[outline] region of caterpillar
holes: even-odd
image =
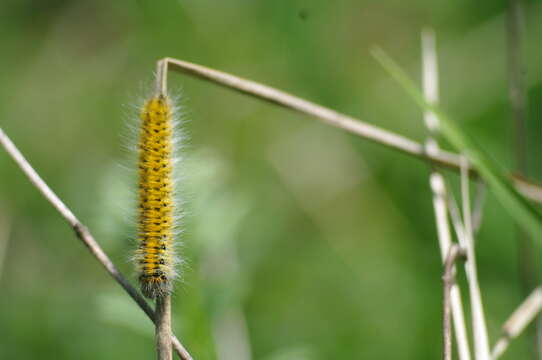
[[[173,135],[174,129],[174,109],[169,96],[160,94],[152,97],[145,102],[141,110],[140,118],[141,124],[138,145],[138,243],[134,258],[141,290],[146,297],[154,299],[168,295],[172,292],[172,284],[176,274],[175,267],[174,238],[174,215],[175,209],[173,171],[174,161],[173,157],[174,153]]]

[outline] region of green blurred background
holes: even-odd
[[[134,279],[129,259],[134,240],[133,205],[134,190],[133,153],[129,146],[140,100],[151,88],[156,59],[167,56],[188,60],[268,84],[420,141],[426,136],[420,111],[369,55],[371,45],[382,45],[414,78],[419,78],[420,30],[430,24],[438,31],[442,104],[504,168],[513,169],[513,127],[507,95],[506,46],[506,1],[226,0],[53,1],[3,0],[0,5],[0,124],[50,186],[78,216],[125,274]],[[182,189],[185,212],[182,237],[185,266],[174,299],[174,329],[195,359],[285,360],[354,359],[438,359],[441,355],[441,269],[428,182],[428,165],[300,115],[183,75],[171,74],[170,86],[181,98],[185,132]],[[154,357],[153,326],[83,246],[63,220],[25,178],[8,157],[0,151],[0,242],[6,249],[0,273],[0,359],[148,359]],[[477,245],[480,279],[491,340],[496,341],[500,325],[525,296],[519,279],[515,228],[506,212],[489,193]],[[529,167],[532,178],[542,178],[542,165],[539,161],[542,106],[542,7],[539,2],[526,1],[529,106],[528,131]],[[527,335],[513,343],[504,359],[529,359],[530,347]]]

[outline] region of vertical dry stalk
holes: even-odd
[[[167,291],[156,296],[156,328],[155,332],[157,351],[157,356],[158,360],[172,360],[172,345],[171,336],[172,332],[171,327],[171,295],[169,291]],[[157,66],[157,84],[156,91],[159,96],[165,98],[167,94],[167,61],[158,61]],[[173,244],[169,244],[170,247]]]
[[[156,297],[156,314],[157,318],[156,329],[156,336],[157,356],[159,360],[172,360],[171,326],[171,296]]]
[[[452,360],[452,330],[451,317],[452,301],[451,292],[452,288],[455,284],[455,268],[454,264],[458,257],[462,254],[458,245],[453,244],[450,248],[444,263],[443,288],[444,289],[443,294],[443,360]]]
[[[470,206],[470,201],[467,172],[468,166],[465,158],[462,158],[461,175],[461,185],[463,209],[463,216],[469,220],[462,221],[458,205],[453,197],[448,198],[448,206],[456,235],[462,248],[466,250],[466,258],[465,269],[467,276],[471,306],[473,332],[474,336],[475,358],[478,360],[489,360],[489,344],[480,291],[477,276],[475,257],[473,234]]]
[[[472,321],[474,340],[475,356],[477,360],[490,360],[489,344],[487,331],[480,290],[477,275],[473,234],[470,200],[469,189],[468,164],[466,157],[462,157],[461,166],[461,187],[463,210],[463,240],[467,255],[466,269],[471,305]]]
[[[433,194],[433,202],[439,243],[442,260],[444,264],[452,248],[452,240],[448,220],[445,182],[442,174],[438,170],[433,169],[430,176],[430,184]],[[438,70],[435,33],[430,29],[425,29],[422,33],[422,61],[423,87],[424,95],[430,103],[438,103]],[[449,289],[445,289],[445,293],[450,295],[445,298],[444,312],[451,311],[453,315],[454,329],[457,342],[459,358],[463,360],[470,360],[470,353],[462,303],[459,288],[455,282],[449,285]],[[423,116],[430,135],[426,143],[426,150],[429,155],[437,155],[440,150],[438,145],[432,136],[438,129],[438,119],[433,112],[426,111]],[[445,329],[444,353],[446,358],[448,343],[451,347],[451,337],[446,337],[448,333]],[[448,321],[449,317],[445,315],[443,320]],[[444,326],[448,326],[447,322]]]

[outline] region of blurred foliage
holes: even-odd
[[[378,44],[404,65],[412,77],[419,78],[420,28],[434,25],[439,39],[442,102],[444,107],[503,168],[513,169],[512,125],[507,97],[505,3],[492,1],[448,1],[272,0],[52,1],[4,0],[0,3],[0,124],[41,175],[90,230],[125,274],[133,273],[129,260],[134,238],[133,207],[133,153],[129,147],[137,106],[151,87],[155,61],[164,56],[178,57],[269,84],[420,141],[426,136],[420,112],[368,54],[371,45]],[[244,359],[250,352],[253,358],[266,360],[352,358],[436,359],[441,353],[441,274],[426,164],[302,116],[186,76],[171,74],[170,86],[182,96],[186,142],[181,185],[185,210],[183,229],[184,279],[178,286],[174,301],[175,330],[196,359]],[[154,356],[151,324],[74,237],[72,231],[5,155],[0,153],[0,239],[10,239],[0,277],[0,359],[118,359],[147,359]],[[518,280],[515,233],[512,221],[490,193],[485,209],[483,226],[478,239],[479,273],[491,339],[496,340],[500,325],[524,297]],[[542,123],[536,120],[542,113],[542,52],[537,44],[542,32],[542,5],[526,0],[529,98],[528,153],[538,154]],[[525,359],[530,351],[526,335],[514,342],[504,359]],[[530,176],[542,179],[542,167],[537,156],[529,156]]]

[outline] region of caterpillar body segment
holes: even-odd
[[[141,123],[138,146],[138,171],[139,175],[138,186],[138,246],[134,258],[142,293],[146,296],[153,299],[171,294],[173,281],[176,275],[175,267],[174,238],[174,214],[175,210],[173,173],[174,157],[173,130],[174,132],[173,115],[174,110],[170,98],[164,95],[157,95],[146,101],[141,111]]]

